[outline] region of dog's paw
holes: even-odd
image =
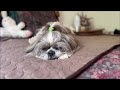
[[[66,59],[70,57],[66,54],[63,55],[58,58],[61,59]]]
[[[28,40],[29,44],[32,44],[36,39],[37,38],[33,37]]]

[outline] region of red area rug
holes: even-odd
[[[79,74],[77,71],[76,75],[75,75],[71,78],[82,79],[120,79],[120,44],[118,45],[117,45],[108,50],[103,53],[87,64],[84,68],[79,71]]]

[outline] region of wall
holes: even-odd
[[[83,12],[89,16],[87,17],[93,17],[94,18],[93,21],[96,29],[97,28],[105,28],[107,32],[108,31],[112,31],[116,28],[120,29],[120,11],[85,11]],[[72,24],[73,19],[76,13],[81,13],[81,11],[60,11],[60,15],[59,19],[62,24],[66,26],[71,26]]]

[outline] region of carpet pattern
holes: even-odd
[[[82,79],[120,79],[120,44],[119,47],[118,47],[110,52],[106,55],[104,56],[94,64],[88,69],[84,72],[77,78]]]

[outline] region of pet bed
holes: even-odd
[[[110,48],[115,45],[120,43],[120,37],[118,36],[109,36],[101,35],[99,36],[76,36],[76,37],[80,43],[81,47],[75,54],[68,59],[62,60],[45,61],[31,57],[26,57],[24,52],[26,48],[28,45],[28,40],[26,39],[10,39],[6,41],[2,42],[0,42],[0,78],[3,79],[63,79],[67,78],[77,71],[85,65],[94,58],[101,53],[102,53]]]

